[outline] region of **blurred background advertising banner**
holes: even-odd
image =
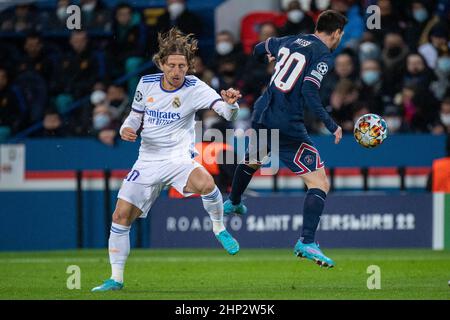
[[[0,146],[0,186],[5,187],[12,185],[21,183],[24,181],[25,173],[25,145],[21,144],[5,144]]]
[[[326,247],[394,248],[432,247],[433,229],[433,217],[430,213],[433,202],[430,194],[393,195],[375,195],[329,195],[317,234],[317,240]],[[275,197],[249,198],[245,200],[249,210],[248,216],[241,216],[234,215],[226,218],[227,229],[235,235],[243,247],[256,248],[284,248],[292,246],[300,236],[303,223],[302,208],[303,196],[295,197],[283,196]],[[215,242],[211,240],[211,224],[206,215],[202,212],[199,199],[177,200],[160,199],[150,213],[151,224],[150,237],[151,247],[195,247],[216,246]]]

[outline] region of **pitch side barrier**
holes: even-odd
[[[417,247],[440,249],[450,248],[450,195],[408,191],[411,184],[418,179],[414,174],[420,174],[423,181],[430,169],[405,167],[401,168],[370,168],[364,169],[332,168],[329,173],[333,191],[329,195],[318,233],[320,242],[329,247],[362,247],[366,248]],[[117,192],[123,180],[129,174],[127,170],[74,170],[68,171],[26,171],[23,183],[0,184],[1,192],[2,212],[15,212],[19,215],[6,215],[4,223],[0,225],[0,250],[40,250],[82,248],[101,248],[107,245],[112,212],[115,205]],[[280,248],[290,247],[300,232],[302,225],[303,189],[293,189],[289,192],[282,189],[283,179],[291,178],[281,170],[275,177],[254,176],[254,180],[272,181],[272,191],[268,192],[254,190],[245,196],[250,213],[244,217],[234,216],[226,219],[227,227],[239,238],[242,245],[251,248],[269,247]],[[164,192],[152,209],[147,219],[138,221],[133,227],[131,237],[132,246],[145,248],[192,247],[213,247],[216,242],[210,241],[211,225],[198,197],[183,199],[170,199]],[[359,191],[342,191],[335,183],[358,171],[362,174],[359,178],[364,188]],[[398,188],[394,191],[382,191],[375,188],[377,179],[384,180],[389,173],[396,173]]]

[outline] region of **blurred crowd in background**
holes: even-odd
[[[67,7],[71,4],[71,0],[59,0],[54,10],[38,10],[32,3],[19,5],[0,12],[0,141],[11,137],[37,123],[43,123],[30,136],[97,136],[103,143],[112,145],[117,140],[120,124],[129,112],[134,91],[141,75],[160,71],[154,66],[120,81],[116,81],[148,62],[157,50],[157,32],[166,31],[175,24],[183,31],[201,37],[204,30],[201,19],[188,9],[185,0],[167,0],[167,7],[161,10],[154,26],[145,25],[141,11],[124,2],[112,8],[97,0],[80,0],[83,30],[70,32],[64,37],[44,37],[41,32],[66,31]],[[331,8],[344,13],[349,19],[341,45],[334,53],[335,67],[322,82],[320,93],[325,107],[346,132],[352,132],[354,121],[361,115],[372,112],[381,115],[386,119],[390,134],[411,132],[416,133],[450,134],[450,53],[449,49],[450,5],[448,0],[416,0],[404,1],[382,0],[281,0],[280,7],[285,17],[282,24],[268,20],[258,25],[259,42],[271,37],[314,32],[315,21],[322,10]],[[217,90],[234,87],[242,91],[241,109],[237,121],[226,123],[212,111],[203,111],[198,114],[198,120],[203,120],[203,127],[249,128],[253,103],[265,89],[270,80],[274,65],[266,60],[257,59],[244,50],[240,40],[227,30],[216,30],[214,52],[198,52],[194,74]],[[373,4],[379,6],[381,17],[381,29],[368,30],[366,26],[367,7]],[[306,123],[310,133],[329,134],[322,124],[308,113]],[[10,37],[10,33],[23,33],[23,38]],[[105,33],[109,36],[95,36]]]

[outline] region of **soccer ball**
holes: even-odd
[[[366,148],[373,148],[379,146],[387,138],[388,130],[387,125],[384,119],[379,116],[375,114],[365,114],[358,119],[355,124],[354,129],[354,136],[357,142],[362,146]]]

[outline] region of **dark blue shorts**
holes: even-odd
[[[312,172],[324,167],[324,164],[320,157],[318,150],[314,146],[309,136],[305,135],[302,139],[296,140],[283,136],[279,133],[279,159],[293,172],[298,175],[302,175],[307,173]],[[270,129],[268,129],[261,124],[253,123],[252,125],[252,129],[256,130],[256,135],[250,136],[249,147],[247,150],[245,158],[245,163],[253,163],[262,164],[267,157],[271,157],[273,152]],[[267,129],[267,135],[261,134],[260,129]]]

